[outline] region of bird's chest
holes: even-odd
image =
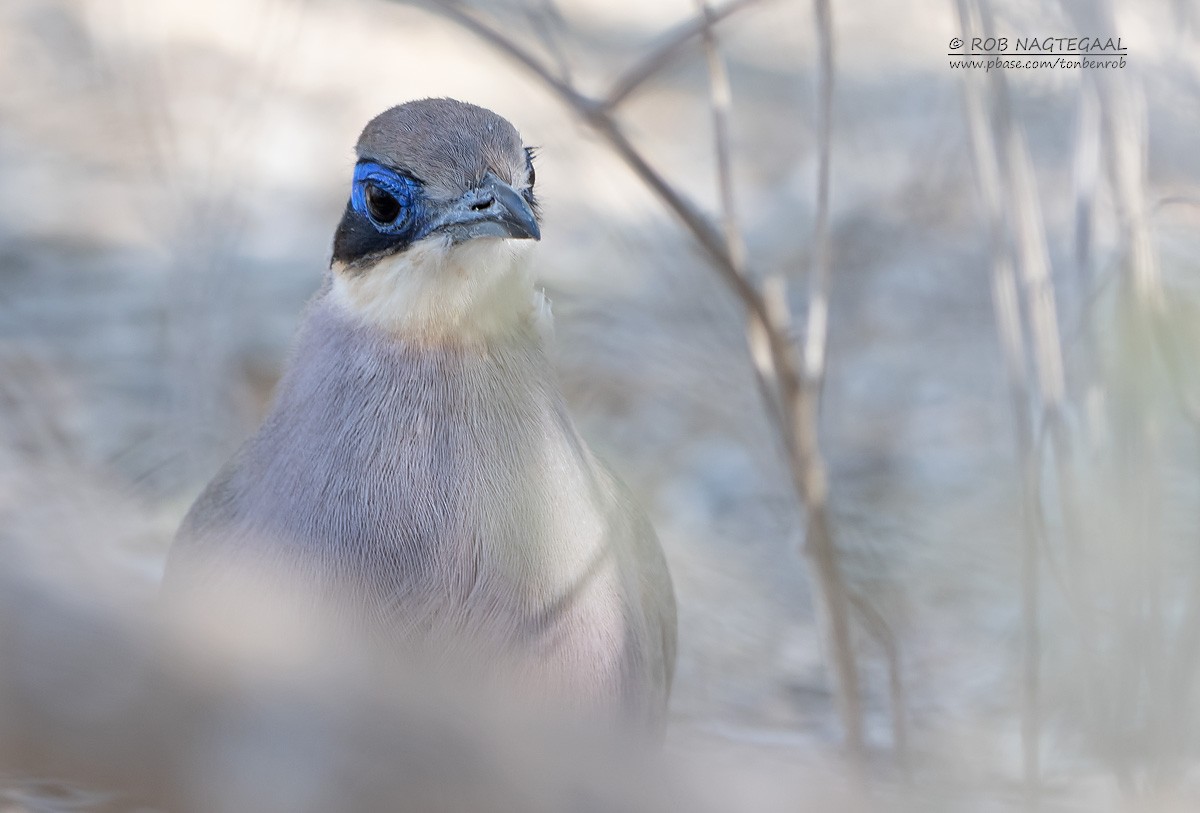
[[[628,597],[618,549],[625,532],[606,480],[579,439],[540,355],[518,352],[489,358],[399,357],[374,353],[353,363],[306,369],[286,390],[276,412],[248,456],[256,465],[241,469],[233,490],[263,537],[281,541],[297,564],[358,608],[361,615],[419,640],[496,641],[497,650],[553,662],[570,683],[578,674],[616,676],[624,652]]]
[[[444,618],[476,629],[483,625],[550,629],[609,601],[615,585],[608,549],[611,530],[603,481],[559,404],[490,389],[485,393],[441,400],[402,398],[357,432],[334,436],[303,475],[308,481],[301,490],[313,496],[304,532],[305,547],[319,554],[323,562],[337,561],[340,573],[361,583],[369,600],[413,618]]]
[[[442,416],[408,423],[390,435],[375,460],[390,460],[376,493],[363,496],[360,515],[347,525],[347,565],[365,578],[367,601],[389,610],[385,623],[412,630],[419,639],[440,642],[458,639],[473,650],[490,643],[506,657],[521,657],[544,678],[547,663],[555,664],[563,684],[577,686],[581,679],[609,681],[620,671],[625,607],[602,482],[569,423],[553,411],[527,407],[519,412],[481,412],[460,423]]]

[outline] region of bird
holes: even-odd
[[[357,142],[348,202],[334,234],[329,268],[303,319],[262,426],[215,476],[187,512],[168,554],[163,592],[212,583],[247,561],[332,594],[363,623],[427,651],[474,651],[483,665],[498,661],[566,705],[659,733],[664,729],[676,654],[676,603],[668,566],[652,525],[624,483],[588,448],[569,412],[550,359],[553,325],[549,304],[533,280],[532,248],[541,238],[541,213],[535,189],[534,153],[509,121],[488,109],[444,97],[402,103],[369,120]]]

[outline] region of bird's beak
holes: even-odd
[[[480,237],[494,237],[541,240],[540,229],[532,209],[522,195],[489,171],[478,187],[469,191],[460,198],[446,205],[435,215],[430,231],[450,234],[456,243]]]

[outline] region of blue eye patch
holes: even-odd
[[[423,192],[421,181],[403,172],[369,160],[362,160],[355,166],[350,196],[343,219],[335,235],[332,260],[344,263],[349,267],[365,267],[374,258],[403,251],[426,233],[429,227],[430,209]]]
[[[370,220],[378,231],[388,234],[402,235],[411,230],[421,212],[420,197],[420,182],[395,170],[371,161],[361,161],[355,167],[350,203],[353,209]]]

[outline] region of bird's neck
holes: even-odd
[[[333,268],[327,300],[342,312],[349,321],[375,328],[411,346],[485,346],[512,336],[529,333],[539,337],[547,336],[552,326],[548,302],[534,287],[528,260],[529,243],[485,238],[459,245],[431,242],[420,244],[365,269]]]

